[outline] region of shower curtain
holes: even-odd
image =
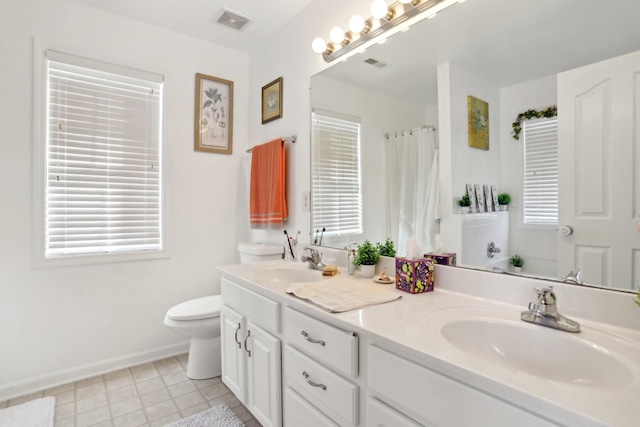
[[[409,131],[403,131],[398,134],[385,136],[383,141],[386,161],[387,185],[386,194],[387,234],[396,244],[398,256],[406,255],[406,243],[409,238],[415,237],[423,248],[425,253],[434,249],[434,239],[439,230],[440,209],[439,198],[439,152],[436,140],[436,130],[432,127],[425,126]]]

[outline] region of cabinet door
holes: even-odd
[[[245,385],[246,359],[244,355],[244,341],[246,333],[246,322],[244,317],[227,306],[222,304],[221,311],[221,352],[222,380],[240,401],[246,403]]]
[[[282,405],[281,390],[281,355],[280,340],[248,320],[247,325],[246,355],[247,359],[247,398],[246,405],[263,427],[278,427],[282,425],[281,409]]]

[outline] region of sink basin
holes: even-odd
[[[324,278],[321,271],[313,270],[307,268],[303,265],[297,266],[290,265],[292,266],[279,266],[257,267],[252,271],[252,275],[257,278],[272,282],[283,283],[310,282],[320,281]]]
[[[439,331],[443,338],[457,348],[473,356],[495,364],[518,373],[523,373],[554,381],[577,385],[612,388],[624,387],[637,380],[638,374],[637,362],[640,358],[640,350],[634,345],[606,332],[593,329],[574,334],[536,325],[528,324],[519,320],[519,312],[486,310],[480,315],[469,315],[468,310],[455,310],[460,316],[448,316],[450,319],[440,319]]]

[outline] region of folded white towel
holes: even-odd
[[[366,281],[360,280],[351,280],[340,277],[337,277],[332,279],[319,282],[304,283],[294,284],[285,290],[286,292],[294,295],[299,298],[306,300],[330,312],[343,312],[371,305],[393,301],[402,297],[400,291],[396,291],[395,288]]]

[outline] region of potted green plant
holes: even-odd
[[[362,277],[373,277],[375,270],[375,266],[380,256],[380,255],[377,249],[369,240],[365,240],[363,244],[359,245],[357,249],[357,253],[356,257],[354,261],[354,265],[361,266]]]
[[[376,245],[376,248],[380,256],[393,257],[395,257],[396,253],[395,247],[394,244],[391,240],[387,238],[384,244],[379,243],[379,241]]]
[[[507,193],[502,193],[498,195],[498,202],[500,206],[500,210],[502,211],[506,211],[508,209],[508,205],[511,201],[511,196]]]
[[[461,208],[467,208],[466,211],[472,212],[471,211],[470,207],[471,205],[471,200],[468,194],[464,194],[458,201],[458,203]],[[462,209],[461,211],[465,211],[466,209]]]
[[[391,240],[387,238],[384,244],[378,242],[376,245],[380,258],[377,264],[376,273],[380,273],[384,269],[388,275],[395,271],[395,262],[396,250],[394,244]]]
[[[524,261],[522,257],[516,254],[516,255],[511,256],[509,260],[510,264],[514,267],[514,271],[520,274]]]

